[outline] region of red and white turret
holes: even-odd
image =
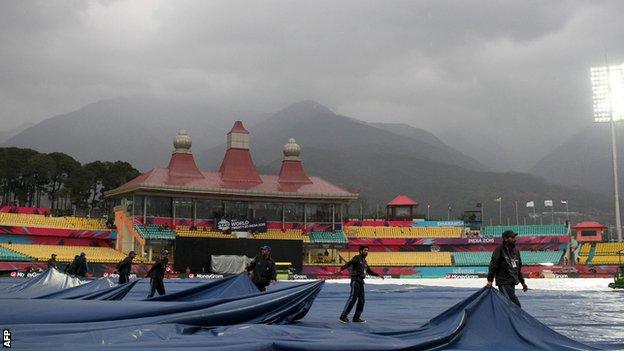
[[[250,154],[250,137],[249,133],[244,127],[241,121],[236,121],[233,127],[227,136],[227,150],[219,170],[221,179],[224,183],[238,183],[243,186],[263,183],[256,169]]]

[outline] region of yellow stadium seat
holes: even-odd
[[[345,233],[347,237],[360,238],[462,238],[462,228],[458,227],[358,227],[352,226],[350,227],[345,227]]]
[[[66,217],[47,217],[43,215],[30,214],[0,213],[0,225],[13,226],[44,228],[72,229],[85,230],[108,230],[102,221],[97,219],[70,216]]]
[[[62,262],[70,262],[83,251],[86,255],[88,262],[97,263],[116,263],[125,258],[127,254],[108,247],[65,246],[57,245],[42,245],[20,244],[0,244],[0,246],[31,257],[38,261],[46,261],[50,258],[52,253],[57,254],[57,261]],[[147,259],[143,259],[137,256],[134,262],[147,262]]]
[[[190,228],[185,226],[178,226],[175,230],[177,236],[184,237],[194,237],[217,238],[221,238],[234,239],[237,237],[232,234],[228,234],[217,231],[201,230],[200,229],[196,230],[190,230]]]
[[[304,234],[301,230],[295,229],[289,229],[284,231],[277,229],[270,229],[265,233],[256,233],[253,237],[257,239],[266,239],[270,240],[274,239],[283,240],[301,240],[304,242],[309,243],[310,239],[308,235]]]
[[[367,261],[370,266],[452,266],[451,252],[368,252]],[[340,254],[343,259],[348,260],[359,253],[355,252],[341,252]]]

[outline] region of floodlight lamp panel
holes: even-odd
[[[591,68],[591,77],[593,97],[594,119],[595,122],[607,122],[624,120],[624,65],[616,65],[607,67],[597,67]]]

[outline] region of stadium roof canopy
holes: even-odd
[[[318,177],[308,176],[303,168],[300,156],[300,148],[292,138],[284,147],[282,166],[279,175],[263,175],[258,173],[251,157],[249,133],[240,121],[236,121],[232,129],[227,136],[227,151],[218,171],[203,171],[198,169],[190,149],[192,144],[190,136],[183,130],[176,135],[173,142],[174,150],[168,166],[164,168],[155,168],[145,173],[115,189],[105,192],[108,197],[137,192],[149,192],[170,193],[193,195],[232,195],[236,196],[331,200],[357,200],[357,195]]]

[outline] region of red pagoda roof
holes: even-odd
[[[386,205],[390,206],[418,206],[418,203],[413,200],[407,196],[405,195],[399,195],[396,197]]]
[[[174,153],[171,158],[168,168],[169,172],[169,177],[166,182],[168,184],[178,184],[185,179],[197,179],[203,177],[201,173],[197,167],[192,154]]]
[[[230,131],[229,133],[240,133],[249,134],[249,133],[244,126],[242,122],[243,121],[235,121],[234,125]]]
[[[254,166],[249,147],[249,133],[240,121],[236,121],[228,137],[228,148],[218,172],[201,171],[197,167],[190,149],[192,144],[190,137],[186,131],[180,131],[174,139],[174,150],[167,168],[155,168],[117,188],[105,193],[107,197],[140,190],[170,193],[187,193],[296,198],[329,198],[343,200],[357,200],[357,194],[347,191],[320,178],[307,176],[299,158],[299,147],[292,138],[285,147],[282,168],[279,175],[260,175]]]
[[[605,228],[605,226],[595,221],[585,221],[579,223],[573,227],[574,229],[593,228]]]
[[[224,182],[235,182],[254,183],[258,183],[262,181],[253,163],[249,149],[241,149],[231,148],[228,149],[220,167],[219,171]]]
[[[176,177],[171,175],[168,168],[156,168],[145,173],[116,189],[107,192],[107,196],[125,193],[140,189],[162,191],[198,193],[239,194],[266,196],[309,197],[333,197],[354,199],[358,195],[347,191],[318,177],[310,176],[310,183],[305,184],[279,183],[279,175],[259,175],[261,183],[252,184],[243,182],[226,182],[222,180],[219,172],[201,172],[202,178]]]

